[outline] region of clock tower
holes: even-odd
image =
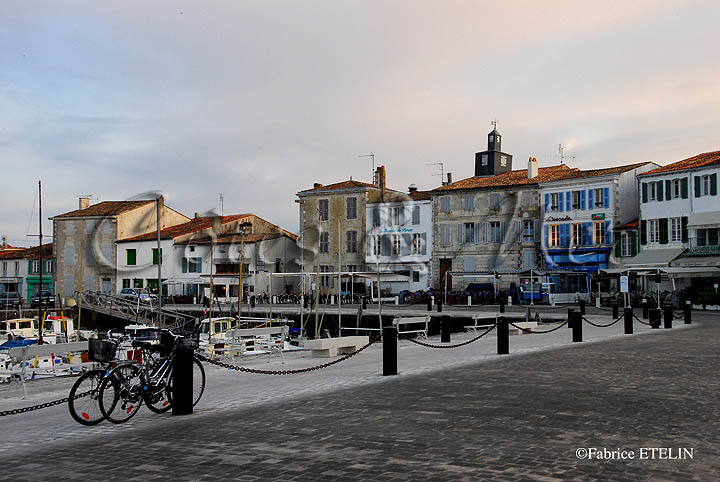
[[[487,142],[487,151],[475,153],[475,176],[492,176],[513,170],[512,169],[512,155],[502,152],[501,149],[502,136],[496,129],[496,122],[493,122],[494,128],[488,135]]]

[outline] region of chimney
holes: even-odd
[[[194,214],[194,219],[199,219],[199,214],[200,213],[196,212]]]
[[[313,185],[313,189],[318,189],[323,187],[324,186],[320,183],[314,183]]]
[[[528,163],[528,178],[532,179],[538,176],[538,166],[537,159],[533,157],[530,157]]]
[[[88,197],[82,196],[80,197],[79,198],[79,209],[81,210],[86,209],[89,207],[90,203],[90,198]]]
[[[408,187],[408,191],[409,193],[413,193],[417,191],[417,186],[414,184],[410,184]]]
[[[381,190],[381,201],[384,201],[384,197],[386,189],[386,176],[385,165],[377,167],[376,174],[375,186]]]
[[[7,239],[6,235],[2,235],[1,241],[0,244],[0,248],[3,249],[7,248]]]
[[[452,179],[452,173],[447,173],[447,183],[448,185],[452,184],[453,180]]]

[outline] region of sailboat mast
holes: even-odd
[[[38,321],[39,329],[38,344],[43,344],[43,333],[44,311],[44,306],[42,292],[43,270],[42,237],[43,239],[42,228],[42,189],[41,180],[38,181],[39,219],[39,248],[38,252],[39,260],[39,280],[38,284],[39,294],[39,300]]]

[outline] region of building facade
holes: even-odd
[[[42,282],[42,289],[54,293],[53,275],[55,271],[55,261],[52,255],[53,248],[51,242],[42,246],[42,261],[39,255],[40,247],[5,250],[0,251],[0,293],[9,292],[19,292],[27,302],[37,289]],[[42,276],[39,274],[42,267]]]

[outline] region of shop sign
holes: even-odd
[[[629,293],[629,277],[624,275],[620,277],[620,291],[623,293]]]
[[[715,254],[720,254],[720,245],[714,245],[710,246],[696,246],[690,247],[690,254],[694,255]]]
[[[594,213],[596,214],[592,214],[592,220],[605,220],[605,213]]]
[[[569,216],[567,215],[563,217],[555,217],[551,216],[546,218],[546,221],[550,222],[565,221],[569,221],[573,219]]]

